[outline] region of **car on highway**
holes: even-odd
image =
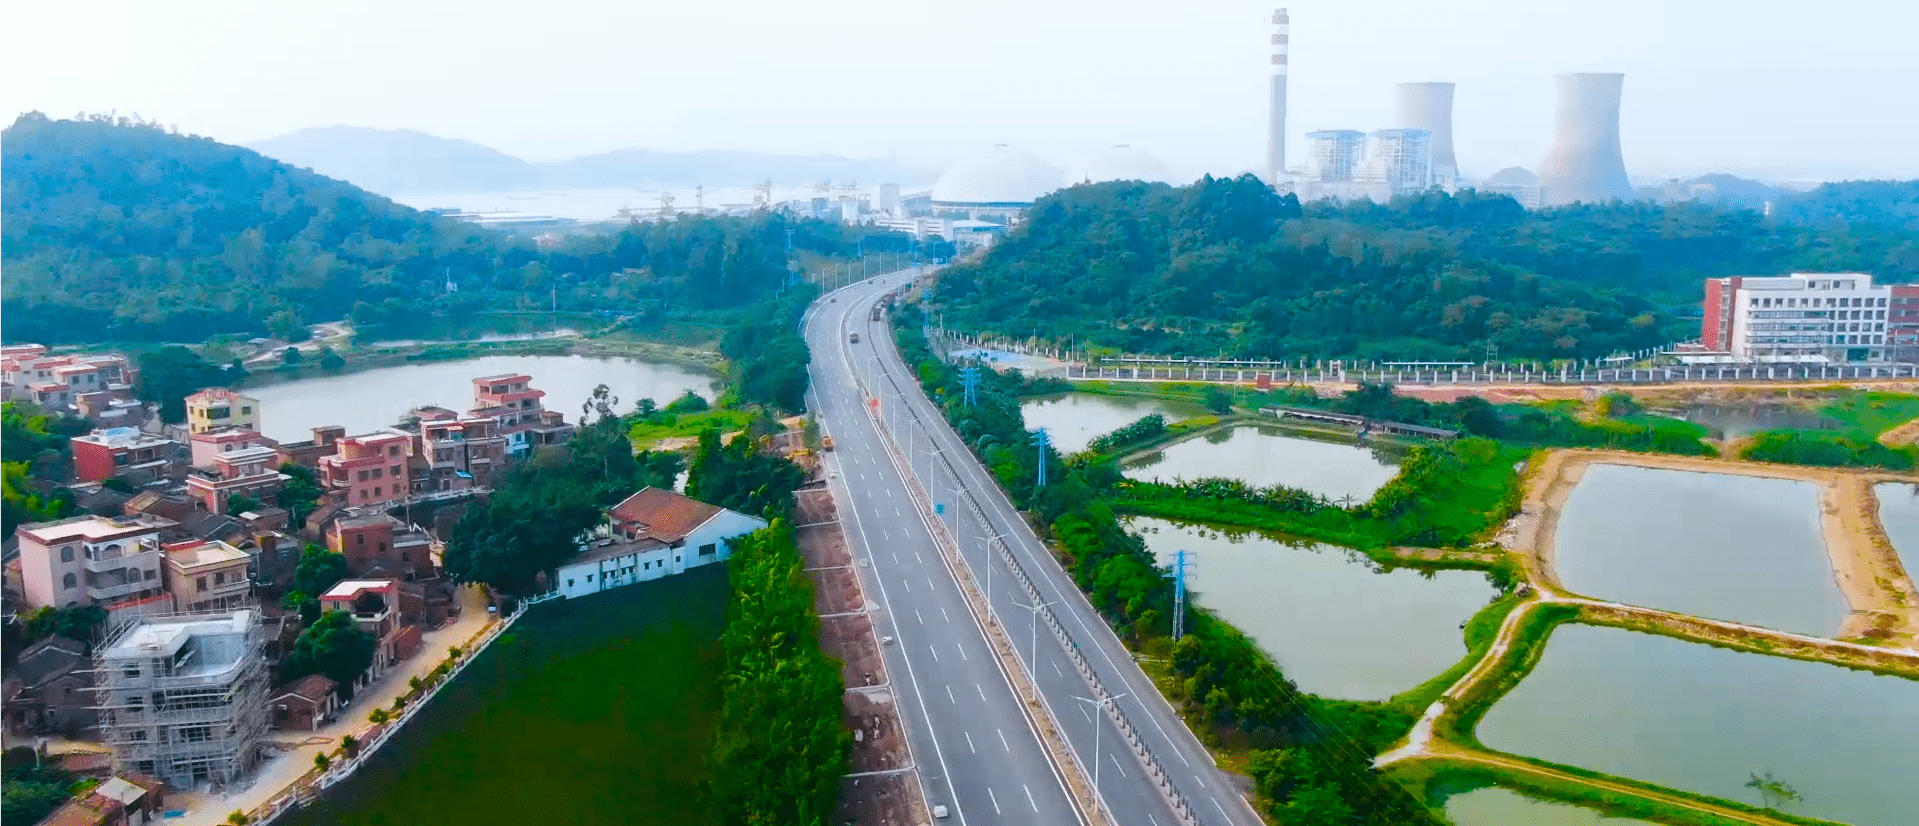
[[[849,338],[850,343],[858,344],[860,340],[858,332],[851,332]]]

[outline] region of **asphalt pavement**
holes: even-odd
[[[1112,723],[1096,711],[1090,686],[1074,669],[1063,645],[1036,621],[1030,598],[988,546],[988,536],[1005,542],[1047,604],[1201,823],[1258,826],[1261,822],[1091,606],[922,393],[899,361],[886,320],[870,321],[869,310],[878,296],[904,281],[893,274],[839,290],[810,310],[805,329],[812,355],[814,409],[837,444],[827,466],[839,472],[835,492],[870,594],[877,594],[876,627],[896,641],[885,649],[893,684],[899,687],[911,743],[932,803],[945,802],[968,822],[1072,823],[1075,816],[1057,773],[1027,722],[1004,674],[986,653],[984,636],[970,615],[953,576],[936,554],[926,519],[940,518],[958,542],[973,577],[989,589],[991,604],[1089,781],[1097,766],[1099,794],[1118,823],[1169,826],[1181,822]],[[906,472],[918,478],[943,512],[936,516],[919,512],[906,492]],[[909,463],[904,474],[880,443],[886,430],[897,434],[896,449]],[[981,508],[983,523],[958,493],[962,489]],[[962,660],[946,652],[953,646],[973,647]],[[1031,806],[1008,806],[1008,787],[1019,790],[1013,800]],[[972,708],[961,704],[966,690],[976,694]],[[883,432],[869,411],[890,423]],[[982,738],[1001,749],[981,750]]]

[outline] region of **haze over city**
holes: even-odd
[[[861,0],[820,5],[749,2],[719,5],[451,3],[351,3],[271,7],[237,3],[72,2],[18,7],[18,30],[45,33],[16,43],[1,60],[11,80],[0,95],[6,112],[129,111],[227,142],[256,141],[302,128],[337,124],[408,129],[477,142],[529,160],[550,160],[627,147],[667,150],[731,149],[896,158],[905,164],[936,168],[962,152],[999,142],[1017,144],[1061,165],[1119,142],[1151,150],[1182,176],[1258,171],[1264,140],[1270,0],[1187,4],[1108,2],[905,4]],[[1394,82],[1455,81],[1455,139],[1461,172],[1475,178],[1509,165],[1535,166],[1550,139],[1553,73],[1586,71],[1626,72],[1621,131],[1626,167],[1637,181],[1723,172],[1780,180],[1913,177],[1919,164],[1909,142],[1873,137],[1908,133],[1919,111],[1919,53],[1909,47],[1919,6],[1847,0],[1813,5],[1781,2],[1337,2],[1293,0],[1288,164],[1302,163],[1305,131],[1330,128],[1374,129],[1390,123]]]

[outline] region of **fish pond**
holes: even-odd
[[[1405,568],[1386,573],[1357,551],[1252,532],[1225,533],[1213,528],[1137,516],[1128,526],[1142,535],[1160,563],[1170,565],[1176,552],[1186,550],[1193,571],[1187,583],[1196,603],[1251,637],[1303,691],[1339,699],[1384,700],[1437,676],[1466,655],[1461,625],[1496,596],[1483,573],[1460,571],[1421,572]]]
[[[1147,397],[1077,392],[1033,396],[1022,401],[1022,413],[1027,430],[1046,427],[1052,444],[1063,455],[1084,450],[1093,439],[1155,413],[1164,416],[1168,424],[1185,419],[1211,414],[1200,404]]]
[[[1782,805],[1786,812],[1865,826],[1901,826],[1919,811],[1919,760],[1912,745],[1919,742],[1919,683],[1824,664],[1722,649],[1676,639],[1603,627],[1563,624],[1552,633],[1536,667],[1511,693],[1497,701],[1477,726],[1478,739],[1490,748],[1754,805],[1761,803],[1749,779],[1768,774],[1797,790],[1803,800]]]
[[[1836,583],[1822,535],[1817,486],[1809,482],[1594,463],[1589,468],[1562,508],[1554,539],[1555,565],[1564,587],[1589,597],[1820,636],[1835,634],[1850,610]]]
[[[1206,477],[1234,478],[1261,487],[1281,485],[1311,492],[1333,501],[1365,502],[1399,472],[1397,448],[1300,437],[1291,431],[1256,425],[1246,425],[1217,430],[1170,446],[1127,463],[1123,471],[1128,478],[1169,483]]]
[[[1536,798],[1499,787],[1487,787],[1451,795],[1446,800],[1443,811],[1456,826],[1640,826],[1654,826],[1649,821],[1609,817],[1599,811]]]
[[[1896,483],[1883,483],[1875,486],[1874,492],[1879,504],[1880,520],[1908,576],[1919,576],[1919,485]]]

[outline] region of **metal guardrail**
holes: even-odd
[[[1919,366],[1902,364],[1884,365],[1747,365],[1541,370],[1490,370],[1479,368],[1440,370],[1385,370],[1223,368],[1176,364],[1147,366],[1090,366],[1074,363],[1064,367],[1067,379],[1153,380],[1229,383],[1257,382],[1262,377],[1273,384],[1378,383],[1439,386],[1536,384],[1543,385],[1652,385],[1682,383],[1891,380],[1919,379]]]
[[[1045,602],[1038,589],[1003,539],[996,538],[988,541],[1035,605],[1043,605],[1036,611],[1067,654],[1081,678],[1086,682],[1096,699],[1103,700],[1111,697],[1077,643]],[[1182,824],[1197,826],[1200,822],[1196,810],[1172,782],[1170,776],[1117,703],[1100,703],[1100,707],[1119,732],[1133,754]],[[934,453],[940,465],[958,484],[956,492],[963,495],[966,505],[980,524],[990,526],[992,522],[943,451]],[[881,367],[895,394],[908,393],[882,358]],[[898,449],[898,434],[880,416],[882,430]],[[904,413],[923,428],[929,427],[910,405],[904,405]],[[1036,663],[1022,662],[1036,690],[1038,685]],[[908,461],[909,475],[924,488],[926,481],[919,480],[916,465]],[[924,395],[923,390],[915,383],[909,392]],[[962,552],[961,560],[969,566]],[[942,420],[939,426],[949,426]]]

